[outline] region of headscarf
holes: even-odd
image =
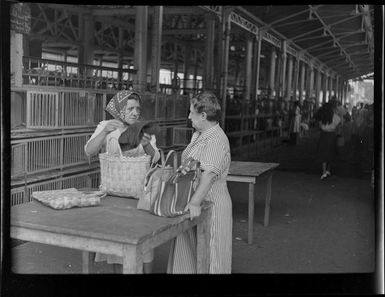
[[[125,109],[128,100],[136,99],[137,98],[141,98],[139,94],[135,92],[128,90],[122,90],[115,94],[106,107],[105,110],[106,111],[110,114],[116,119],[123,121],[125,124]]]

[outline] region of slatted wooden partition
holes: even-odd
[[[104,107],[106,104],[106,96],[105,94],[82,91],[68,91],[52,92],[36,90],[27,92],[27,117],[26,128],[36,129],[59,128],[63,129],[87,127],[97,125],[100,121],[104,119]]]
[[[86,142],[93,133],[75,133],[77,134],[72,134],[53,136],[41,137],[11,141],[12,148],[11,177],[14,177],[39,173],[55,169],[59,169],[77,165],[85,164],[89,161],[84,152],[84,146]],[[97,160],[97,156],[92,157],[92,161]]]

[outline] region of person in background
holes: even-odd
[[[322,180],[331,175],[331,163],[333,160],[336,148],[336,131],[341,121],[340,117],[337,115],[336,110],[335,101],[329,101],[322,106],[318,116],[320,129],[320,137],[318,145],[318,157],[321,164],[322,162],[322,171],[321,180]]]
[[[232,204],[226,181],[231,161],[230,146],[227,136],[219,125],[221,110],[218,100],[214,94],[206,91],[198,95],[190,100],[190,111],[189,118],[195,131],[189,144],[182,154],[182,163],[189,157],[199,161],[202,173],[191,200],[186,207],[191,219],[198,217],[201,213],[201,204],[203,200],[212,201],[212,214],[210,224],[210,236],[209,248],[210,252],[209,273],[231,274],[232,246]],[[196,228],[179,235],[171,244],[168,267],[167,272],[172,273],[197,273],[197,239]]]
[[[151,156],[153,164],[160,159],[160,153],[156,145],[156,139],[155,135],[150,135],[145,132],[138,146],[130,149],[128,149],[119,143],[120,136],[127,130],[129,125],[133,125],[139,121],[141,113],[141,98],[139,94],[129,90],[124,90],[118,92],[111,100],[106,110],[112,113],[115,119],[101,121],[90,138],[85,145],[84,149],[87,156],[95,155],[100,151],[102,147],[105,147],[106,151],[110,153],[119,153],[119,145],[123,154],[128,152],[136,155],[147,154]],[[117,256],[97,253],[95,258],[95,262],[106,261],[110,264],[114,264],[114,272],[121,272],[122,268],[122,258]],[[152,273],[153,249],[150,252],[144,255],[143,264],[144,273]],[[111,141],[114,137],[116,141]]]
[[[293,107],[291,114],[290,129],[290,144],[295,145],[297,144],[298,135],[300,131],[301,116],[301,112],[300,105],[299,101],[295,101]]]

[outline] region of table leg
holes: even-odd
[[[130,274],[143,273],[143,258],[141,253],[137,246],[130,245],[126,245],[123,249],[123,274]]]
[[[268,178],[267,183],[266,193],[265,208],[264,221],[264,225],[266,228],[269,224],[270,205],[271,199],[271,190],[272,178],[273,174],[272,172]]]
[[[89,274],[93,272],[93,268],[92,270],[95,254],[94,252],[82,251],[82,273],[85,274]]]
[[[197,226],[197,274],[209,274],[210,254],[210,230],[211,212],[211,208],[208,208],[205,213],[202,213],[203,217],[201,221]]]
[[[252,244],[253,238],[253,232],[254,214],[254,189],[255,185],[251,183],[249,183],[249,198],[248,217],[248,244]]]

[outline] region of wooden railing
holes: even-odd
[[[84,164],[88,164],[89,160],[84,153],[84,146],[92,133],[75,133],[73,134],[42,137],[21,139],[17,140],[11,140],[12,151],[11,166],[11,178],[16,178],[49,171],[56,169],[62,169],[73,166]],[[93,156],[90,161],[97,160],[97,156]]]
[[[137,70],[132,69],[118,68],[74,63],[23,56],[23,63],[22,75],[23,79],[23,85],[58,86],[70,88],[103,89],[115,89],[117,90],[128,89],[132,83]]]

